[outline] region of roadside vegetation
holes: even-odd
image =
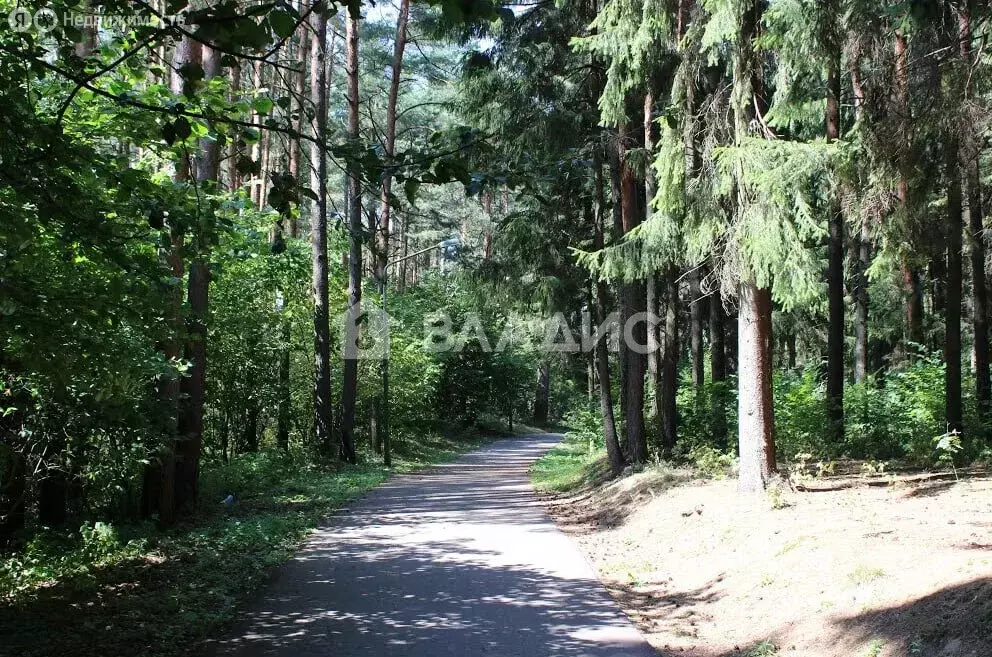
[[[39,657],[68,653],[98,657],[136,653],[158,657],[189,654],[191,648],[223,631],[238,609],[251,599],[277,566],[291,557],[312,530],[334,511],[385,480],[389,476],[445,462],[499,435],[494,424],[492,430],[451,428],[446,434],[426,433],[417,436],[415,443],[399,442],[393,468],[372,462],[359,465],[316,464],[304,453],[269,450],[208,468],[203,474],[202,504],[189,520],[163,531],[152,522],[136,524],[86,523],[76,531],[47,531],[36,534],[22,550],[0,562],[0,632],[4,636],[0,654]]]

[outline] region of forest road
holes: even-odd
[[[227,657],[439,657],[657,657],[605,590],[575,544],[554,525],[529,484],[529,465],[562,437],[545,434],[499,440],[452,463],[415,474],[397,476],[335,515],[280,572],[227,638],[214,642],[208,654]]]

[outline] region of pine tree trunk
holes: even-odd
[[[292,338],[290,321],[282,320],[281,332],[283,345],[279,355],[279,398],[277,414],[277,446],[283,451],[288,451],[292,409],[290,378],[291,355],[289,346]]]
[[[985,271],[986,247],[983,219],[980,168],[981,145],[972,125],[964,127],[964,140],[962,144],[963,198],[967,209],[972,289],[972,319],[974,338],[973,348],[974,356],[975,389],[977,412],[982,425],[988,421],[992,402],[992,385],[990,381],[989,315],[987,276]],[[973,61],[971,16],[972,2],[965,2],[960,10],[959,19],[961,57],[967,65],[971,66]],[[965,86],[965,98],[971,99],[973,92],[969,84]]]
[[[853,377],[855,383],[862,383],[866,379],[868,371],[868,319],[869,297],[867,272],[871,262],[871,237],[866,218],[860,230],[860,236],[856,244],[856,269],[853,294],[855,305],[853,321],[855,342],[854,353]]]
[[[181,397],[183,385],[179,377],[169,377],[160,384],[159,395],[167,411],[162,445],[145,470],[143,477],[142,514],[146,518],[157,514],[160,522],[171,525],[175,520],[178,441],[183,430]],[[184,294],[181,283],[185,274],[183,255],[185,248],[185,228],[170,221],[168,228],[172,244],[166,260],[176,283],[169,292],[166,302],[166,320],[169,326],[169,337],[161,347],[163,356],[174,364],[182,357],[183,309]],[[173,94],[180,95],[184,92],[185,80],[179,72],[185,64],[200,65],[202,56],[200,44],[185,37],[177,46],[173,56],[170,89]],[[184,157],[175,164],[174,182],[187,183],[192,176],[191,163]]]
[[[607,161],[610,177],[613,241],[619,241],[624,232],[623,219],[623,204],[621,176],[621,149],[619,144],[620,138],[617,133],[610,133],[607,144]],[[628,350],[624,340],[620,340],[618,356],[618,367],[620,399],[619,398],[621,420],[625,422],[626,414],[626,395],[628,375],[628,369],[627,360]]]
[[[180,438],[176,451],[176,509],[184,513],[191,513],[195,508],[198,491],[199,466],[203,440],[207,353],[207,327],[209,308],[210,258],[210,237],[194,230],[194,255],[189,269],[187,302],[188,308],[186,353],[190,363],[189,376],[182,381],[186,402],[180,417]],[[220,143],[211,139],[201,139],[198,148],[196,179],[198,186],[208,189],[217,185],[220,162]],[[221,53],[208,46],[202,46],[202,66],[206,82],[221,74]]]
[[[321,11],[315,11],[309,16],[314,36],[310,52],[310,81],[311,101],[315,108],[315,139],[310,148],[311,186],[318,197],[311,218],[312,279],[314,303],[313,318],[315,359],[314,366],[314,425],[316,446],[326,454],[332,453],[333,402],[331,395],[328,260],[328,213],[327,154],[326,149],[328,122],[328,52],[333,53],[333,45],[328,49],[328,16]]]
[[[409,0],[400,0],[400,5],[394,43],[394,50],[387,106],[384,149],[387,161],[394,157],[395,150],[398,96],[402,73],[403,57],[407,39],[407,26],[410,4]],[[389,251],[391,213],[390,198],[393,179],[391,172],[387,169],[383,176],[380,204],[380,223],[377,238],[375,273],[384,305],[386,300]],[[389,356],[385,353],[380,361],[381,391],[381,399],[377,406],[378,418],[376,425],[376,437],[383,447],[384,463],[388,468],[391,464],[391,455],[389,415]]]
[[[959,140],[959,127],[956,122],[952,122],[945,140],[945,159],[947,186],[947,214],[945,238],[947,250],[946,267],[947,271],[944,348],[945,372],[945,418],[948,431],[963,433],[962,385],[961,322],[963,294],[963,209],[961,163],[961,152]],[[959,24],[961,32],[958,44],[963,67],[970,65],[969,51],[964,42],[971,39],[967,8],[963,6]],[[947,81],[946,85],[954,102],[963,102],[967,94],[958,93],[959,85],[955,67],[947,67],[944,71]]]
[[[662,342],[661,365],[659,388],[660,398],[661,437],[663,456],[670,459],[677,442],[678,426],[677,404],[679,344],[678,327],[678,308],[679,298],[678,271],[673,267],[669,267],[664,273],[664,329]]]
[[[646,356],[632,345],[626,349],[624,391],[624,413],[627,449],[631,462],[637,464],[647,462],[647,445],[644,421],[644,395],[646,364]],[[636,135],[630,126],[625,126],[621,131],[620,151],[622,228],[624,235],[642,222],[640,195],[643,190],[638,188],[636,175],[631,163],[626,160],[626,150],[635,146]],[[633,343],[645,346],[647,338],[644,321],[632,321],[640,314],[644,312],[646,303],[646,290],[644,280],[634,280],[623,283],[621,295],[623,307],[621,315],[624,327],[622,344],[626,342],[629,327]]]
[[[609,364],[609,346],[608,337],[604,335],[595,348],[596,365],[599,382],[600,403],[603,419],[604,441],[612,474],[616,476],[621,473],[626,462],[619,441],[616,426],[612,388],[612,381]],[[598,251],[605,247],[605,226],[606,206],[604,189],[603,168],[600,154],[597,149],[594,162],[596,187],[596,205],[594,219],[594,233],[593,248]],[[602,326],[606,319],[609,305],[607,285],[604,281],[598,279],[595,283],[595,320],[597,326]]]
[[[713,385],[711,395],[711,410],[712,416],[711,425],[715,442],[722,450],[727,447],[726,391],[725,387],[727,375],[725,348],[725,320],[726,312],[723,306],[720,290],[716,289],[711,296],[709,306],[710,313],[709,322],[710,347],[711,351],[711,378]]]
[[[869,297],[867,272],[871,264],[871,232],[868,218],[863,218],[855,247],[855,269],[852,294],[854,301],[853,329],[855,342],[853,361],[853,378],[855,383],[862,383],[867,377],[869,362],[868,346],[869,342],[868,327]],[[856,124],[861,121],[865,93],[863,87],[860,59],[860,51],[856,50],[850,59],[849,66],[851,76],[855,119]]]
[[[361,315],[362,283],[363,272],[362,259],[362,235],[363,231],[361,175],[359,162],[348,161],[349,198],[348,203],[349,258],[348,262],[349,282],[348,326],[349,330],[347,350],[358,344],[358,320]],[[353,140],[359,140],[359,20],[349,15],[346,20],[346,67],[348,98],[348,137]],[[348,462],[355,462],[355,419],[358,379],[357,360],[353,357],[346,357],[343,366],[341,445],[341,457]]]
[[[704,384],[705,356],[703,333],[705,306],[700,285],[701,273],[698,267],[690,273],[688,291],[688,302],[690,310],[690,347],[692,371],[692,385],[694,390],[699,391]]]
[[[547,425],[549,416],[550,374],[550,368],[547,361],[541,361],[538,366],[533,409],[533,420],[536,425],[541,426]]]
[[[743,493],[763,490],[776,470],[772,376],[772,306],[770,289],[757,287],[749,272],[744,272],[741,284],[738,330],[738,381],[739,451],[740,455],[739,488]],[[734,69],[734,90],[735,140],[739,145],[747,135],[755,115],[755,105],[761,94],[761,70],[752,45],[761,21],[762,5],[758,0],[749,0],[744,11]],[[749,202],[744,193],[746,185],[742,172],[738,170],[736,208],[737,222]]]
[[[771,350],[771,316],[772,308],[770,290],[759,288],[752,283],[744,283],[741,288],[739,330],[739,446],[740,458],[739,489],[744,492],[753,492],[763,490],[776,471]]]
[[[972,275],[972,292],[974,345],[976,388],[976,400],[980,419],[988,421],[992,404],[992,385],[990,379],[989,316],[988,287],[985,268],[986,252],[981,195],[980,179],[978,175],[978,162],[970,163],[968,174],[968,208],[970,243],[970,256]]]
[[[660,398],[659,383],[661,375],[661,348],[663,329],[663,313],[658,311],[661,304],[661,283],[659,274],[651,274],[647,280],[646,293],[646,311],[651,322],[648,326],[648,340],[649,352],[647,356],[647,379],[649,383],[650,391],[648,402],[648,417],[652,418],[660,429],[661,423]]]
[[[828,222],[828,263],[827,276],[828,298],[828,323],[826,397],[827,415],[829,424],[826,428],[829,440],[838,445],[844,440],[844,409],[843,398],[845,373],[844,362],[845,320],[844,281],[844,220],[839,198],[831,198]],[[826,127],[826,136],[828,143],[837,141],[840,137],[841,56],[839,43],[831,56],[828,68]],[[793,349],[790,355],[790,370],[795,368],[794,345],[794,335],[791,336]]]
[[[948,431],[963,432],[961,341],[962,280],[963,274],[962,249],[962,193],[957,135],[948,135],[945,147],[948,186],[947,193],[947,230],[946,234],[947,252],[947,303],[945,313],[945,338],[944,345],[945,373],[945,415]]]
[[[902,131],[902,153],[899,163],[900,176],[897,187],[897,197],[912,231],[912,209],[910,201],[909,178],[912,162],[911,154],[912,142],[912,122],[909,86],[909,66],[908,43],[902,32],[897,32],[895,38],[895,76]],[[903,254],[900,264],[905,302],[906,336],[909,341],[918,345],[924,342],[923,325],[923,298],[919,273],[913,266],[907,254]]]

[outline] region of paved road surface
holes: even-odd
[[[441,657],[657,657],[607,594],[575,545],[556,528],[534,496],[528,480],[528,465],[561,438],[552,434],[503,440],[425,473],[397,477],[335,516],[280,573],[229,638],[217,643],[216,654],[226,657]]]

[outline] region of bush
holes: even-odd
[[[591,407],[573,409],[566,414],[564,420],[569,429],[566,435],[566,440],[577,445],[586,445],[589,454],[604,448],[603,424],[602,415],[599,409]]]

